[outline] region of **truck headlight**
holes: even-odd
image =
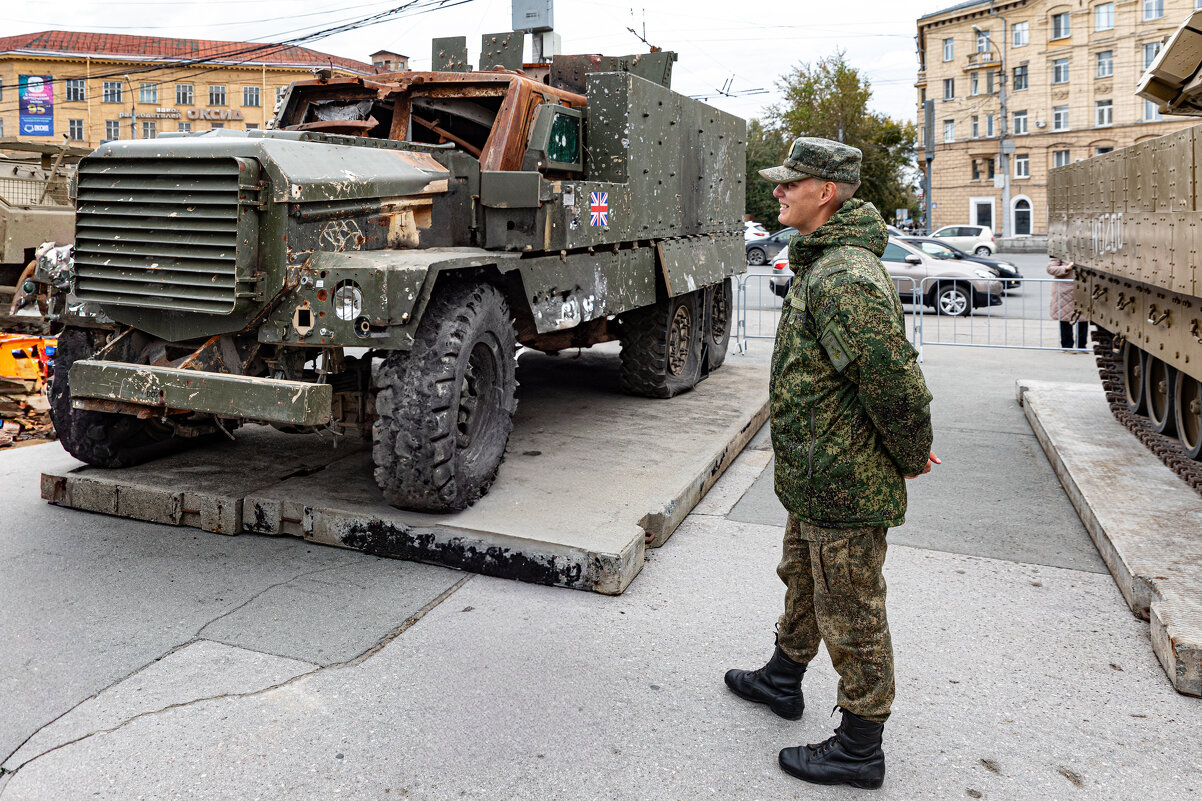
[[[353,320],[361,314],[363,306],[363,296],[359,287],[350,281],[340,285],[335,289],[332,299],[335,314],[338,319],[345,321]]]

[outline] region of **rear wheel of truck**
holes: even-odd
[[[668,398],[691,389],[701,377],[701,355],[703,336],[702,301],[703,291],[694,291],[624,313],[619,319],[621,346],[621,387],[629,393],[651,397]]]
[[[399,508],[438,513],[463,510],[486,493],[495,479],[504,454],[516,408],[515,337],[510,310],[501,292],[491,285],[455,284],[441,288],[425,311],[410,353],[393,353],[386,357],[377,375],[375,407],[378,417],[373,427],[375,476],[388,503]]]
[[[709,287],[705,291],[707,335],[707,369],[712,372],[724,363],[727,353],[733,316],[733,292],[731,286],[731,278],[726,278],[719,284]]]
[[[77,360],[89,358],[103,346],[105,340],[103,331],[67,327],[59,336],[50,395],[50,413],[58,439],[72,456],[94,466],[104,468],[120,468],[132,466],[165,455],[178,447],[181,440],[174,436],[174,429],[156,419],[142,419],[129,415],[72,408],[69,375],[70,366]],[[116,351],[105,355],[118,361],[127,356],[118,345]]]

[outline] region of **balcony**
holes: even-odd
[[[991,50],[988,51],[969,54],[964,70],[967,71],[989,67],[997,67],[1000,63],[995,51]]]

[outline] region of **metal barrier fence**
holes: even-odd
[[[773,274],[746,274],[737,278],[737,315],[735,335],[738,352],[745,353],[750,339],[774,339],[784,299],[773,287]],[[913,294],[917,288],[916,280],[908,277],[893,277],[894,283],[899,292]],[[920,318],[907,316],[906,323],[907,335],[918,348],[920,323]],[[784,292],[782,283],[780,291]]]
[[[1072,285],[1069,279],[1032,278],[962,281],[956,283],[945,278],[927,277],[920,282],[908,277],[894,277],[894,284],[903,300],[908,336],[921,356],[926,345],[1023,349],[1060,350],[1061,322],[1050,318],[1051,298],[1058,285]],[[738,278],[737,299],[736,342],[739,353],[746,352],[750,339],[774,339],[783,299],[773,291],[771,274],[746,274]],[[1079,347],[1071,349],[1085,353],[1087,348]]]

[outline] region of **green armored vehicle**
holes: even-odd
[[[744,121],[669,90],[673,54],[555,57],[542,80],[502,66],[464,72],[462,40],[435,42],[436,70],[294,83],[276,114],[272,131],[216,131],[106,144],[79,165],[75,261],[51,398],[57,433],[69,453],[95,466],[123,467],[160,455],[182,440],[229,431],[244,422],[264,422],[289,431],[372,427],[376,478],[389,504],[434,513],[464,508],[486,492],[499,471],[516,405],[515,363],[519,346],[549,352],[621,340],[621,386],[631,393],[665,399],[692,387],[725,358],[731,322],[731,275],[743,271]]]

